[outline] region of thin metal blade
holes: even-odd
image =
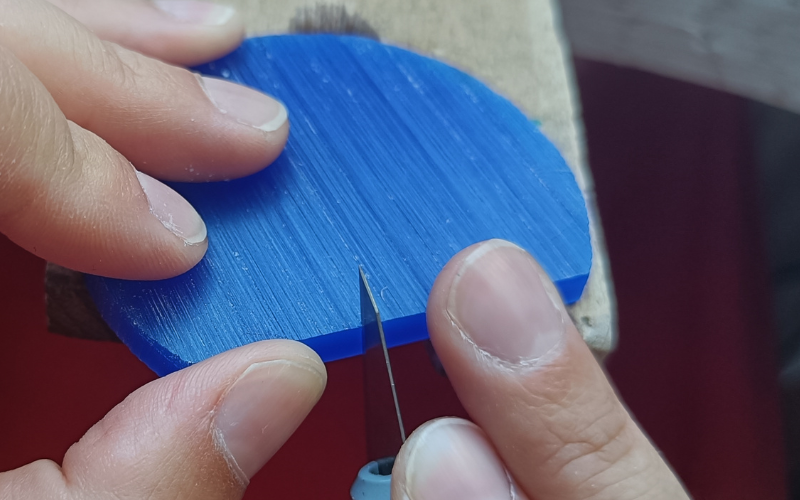
[[[365,408],[368,459],[373,460],[396,456],[406,438],[392,369],[379,312],[363,269],[359,268],[360,281],[361,319],[363,332]]]

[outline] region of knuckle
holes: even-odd
[[[110,42],[102,42],[103,48],[103,64],[111,75],[117,88],[128,94],[140,99],[147,99],[151,96],[160,94],[160,92],[153,93],[153,90],[161,90],[167,88],[174,88],[176,84],[176,73],[184,71],[129,50]]]
[[[639,433],[635,423],[628,417],[621,405],[610,405],[591,419],[582,418],[568,409],[563,410],[572,413],[567,417],[578,423],[571,428],[561,428],[554,431],[561,442],[560,448],[549,460],[556,476],[565,484],[569,484],[576,497],[585,500],[597,500],[611,498],[618,500],[646,498],[648,481],[637,481],[638,476],[651,474],[653,461],[643,454],[637,437]]]
[[[64,138],[68,132],[65,121],[57,116],[54,105],[46,99],[47,95],[31,75],[27,74],[18,61],[7,54],[0,53],[0,64],[4,71],[0,72],[0,108],[5,116],[0,128],[0,227],[4,227],[28,213],[33,205],[41,203],[47,192],[47,181],[66,165],[70,165],[73,160],[72,152]]]
[[[558,481],[568,485],[583,499],[605,498],[601,493],[621,482],[626,482],[631,476],[641,472],[641,468],[624,466],[632,461],[647,465],[649,460],[638,460],[641,449],[640,431],[610,388],[591,391],[561,387],[558,391],[538,404],[536,409],[550,438],[552,452],[544,456],[543,465]]]
[[[100,46],[101,48],[98,52],[98,62],[99,68],[103,73],[112,77],[117,87],[129,90],[135,90],[138,82],[145,73],[144,64],[145,59],[130,52],[113,43],[101,42]]]
[[[188,71],[180,68],[174,67],[131,51],[113,43],[101,41],[98,48],[92,52],[89,72],[102,80],[103,95],[101,99],[94,98],[91,106],[86,106],[82,111],[81,126],[95,130],[97,123],[119,120],[130,121],[135,127],[144,128],[165,120],[163,111],[172,110],[176,105],[176,96],[183,95],[181,89],[186,87]]]

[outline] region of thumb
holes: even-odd
[[[314,352],[299,343],[287,341],[265,341],[232,350],[148,384],[129,396],[68,450],[61,468],[52,462],[42,460],[0,475],[0,499],[37,500],[50,498],[93,499],[121,498],[154,500],[187,498],[200,499],[240,499],[249,480],[287,440],[316,403],[324,388],[326,379],[324,366]]]
[[[441,419],[419,429],[403,448],[393,474],[396,479],[395,497],[413,500],[490,498],[587,499],[599,500],[629,498],[668,499],[687,498],[681,484],[623,406],[603,372],[569,318],[554,286],[531,256],[517,246],[501,240],[492,240],[463,250],[444,269],[435,283],[428,305],[427,316],[431,340],[460,399],[477,426],[457,419]]]

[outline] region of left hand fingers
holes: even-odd
[[[125,499],[171,500],[176,499],[211,500],[233,500],[241,498],[250,479],[286,441],[313,407],[323,391],[326,379],[324,366],[314,352],[299,343],[287,341],[264,341],[232,350],[150,383],[135,392],[113,409],[78,442],[69,449],[60,468],[55,463],[43,460],[0,474],[0,500],[40,500],[53,498],[82,500]]]
[[[216,59],[235,49],[241,42],[244,36],[244,25],[242,17],[231,7],[204,1],[188,0],[156,0],[151,2],[146,0],[48,0],[85,25],[101,39],[119,44],[127,48],[172,64],[190,66]]]
[[[0,32],[0,44],[9,49],[47,88],[66,118],[101,137],[138,169],[158,179],[177,181],[206,181],[237,178],[251,174],[267,166],[281,153],[289,132],[286,109],[279,102],[257,91],[219,79],[200,78],[184,69],[171,66],[97,38],[92,32],[57,8],[42,0],[0,0],[0,18],[5,23]]]

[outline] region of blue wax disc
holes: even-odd
[[[197,69],[204,74],[221,77],[263,90],[286,103],[292,128],[285,152],[268,169],[244,179],[216,183],[171,185],[195,206],[208,225],[209,252],[195,268],[181,276],[156,283],[87,277],[88,286],[105,320],[133,352],[159,374],[166,374],[231,348],[263,339],[288,338],[305,342],[328,361],[361,354],[358,265],[365,268],[382,315],[389,346],[427,338],[424,310],[434,278],[453,255],[470,244],[492,238],[509,239],[531,252],[553,279],[568,304],[578,299],[587,280],[591,263],[589,225],[583,197],[571,172],[556,149],[518,109],[475,79],[445,64],[402,49],[361,38],[326,35],[292,35],[249,39],[231,55]]]

